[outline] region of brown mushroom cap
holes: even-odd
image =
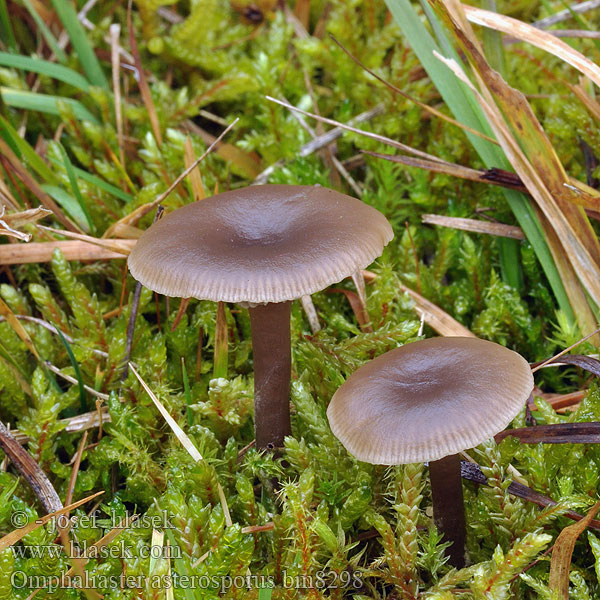
[[[391,226],[380,212],[356,199],[319,186],[263,185],[223,193],[178,209],[154,224],[142,235],[129,256],[128,264],[133,277],[152,290],[168,296],[201,298],[215,301],[263,303],[288,301],[320,290],[367,266],[380,255],[384,247],[393,237]]]
[[[352,455],[365,462],[388,465],[432,461],[476,446],[505,428],[523,407],[533,388],[533,377],[527,361],[519,354],[495,343],[475,338],[441,337],[411,343],[382,355],[359,368],[334,394],[326,413],[333,432]]]

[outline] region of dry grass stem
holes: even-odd
[[[473,333],[440,308],[413,290],[403,285],[400,286],[401,291],[406,293],[414,300],[416,310],[424,319],[426,324],[443,336],[476,337]]]
[[[301,297],[301,303],[304,311],[306,315],[313,334],[317,333],[321,328],[317,312],[311,297],[310,295],[305,295]]]
[[[83,241],[56,241],[52,242],[32,242],[25,245],[15,244],[8,244],[0,245],[0,264],[8,265],[47,262],[52,260],[53,251],[57,248],[61,250],[66,260],[90,261],[112,259],[125,259],[130,252],[118,252]],[[135,244],[136,240],[120,240],[129,246],[129,251]]]
[[[120,24],[111,24],[109,28],[109,32],[111,51],[112,77],[114,99],[115,111],[115,118],[117,129],[117,135],[120,161],[121,165],[125,165],[123,130],[123,116],[121,99],[120,76],[120,56],[119,52],[120,46],[119,40],[120,34]]]
[[[498,223],[467,218],[450,217],[442,215],[430,214],[421,215],[423,223],[442,226],[456,229],[521,240],[525,239],[524,234],[520,227]]]
[[[130,361],[129,367],[155,405],[181,444],[196,462],[203,462],[204,460],[202,456],[194,445],[191,440],[172,417],[138,373]],[[224,493],[219,482],[218,484],[218,493],[224,513],[225,521],[227,526],[231,526],[232,522],[229,510]]]

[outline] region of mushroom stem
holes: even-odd
[[[270,448],[283,447],[284,436],[291,434],[289,397],[291,369],[290,302],[270,303],[249,308],[251,326],[254,362],[254,395],[256,448]]]
[[[465,567],[465,548],[466,528],[460,462],[460,457],[457,453],[435,461],[429,461],[429,470],[432,493],[434,522],[444,537],[444,541],[453,543],[446,551],[449,558],[449,564],[457,568]]]

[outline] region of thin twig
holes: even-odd
[[[273,100],[287,108],[291,108],[296,112],[322,121],[337,126],[322,135],[318,136],[301,147],[297,154],[300,157],[305,157],[329,145],[339,138],[343,133],[344,129],[353,130],[351,126],[363,122],[370,120],[384,111],[384,104],[379,104],[372,109],[359,114],[348,122],[348,125],[343,125],[336,122],[313,115],[295,107],[288,103],[277,101],[267,96],[267,99]],[[286,162],[282,159],[268,167],[255,178],[252,185],[261,185],[266,183],[274,171]],[[353,131],[368,134],[359,130]]]
[[[577,346],[595,335],[600,332],[600,328],[599,328],[579,340],[559,353],[536,366],[532,368],[532,374],[549,364],[553,362],[558,358],[564,355]]]
[[[266,99],[284,107],[315,119],[342,129],[348,131],[367,137],[409,153],[441,164],[451,165],[453,164],[439,158],[401,143],[391,138],[356,128],[350,125],[341,123],[332,119],[325,118],[306,111],[267,95]],[[332,130],[323,135],[328,135],[336,130]],[[341,135],[336,132],[335,139]],[[349,121],[356,122],[356,119]]]
[[[600,7],[600,0],[589,0],[573,5],[568,8],[558,12],[553,15],[544,18],[537,21],[532,24],[533,26],[541,29],[545,29],[557,23],[567,20],[573,16],[573,13],[581,14]]]

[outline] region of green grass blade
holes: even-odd
[[[259,588],[258,593],[258,600],[271,600],[272,596],[272,588]]]
[[[484,52],[491,67],[497,71],[506,79],[506,62],[504,48],[502,41],[502,34],[498,31],[483,27],[482,31]],[[493,12],[497,12],[496,0],[486,0],[486,9]]]
[[[59,62],[63,63],[67,62],[67,57],[64,51],[59,46],[57,41],[45,23],[29,0],[22,0],[24,5],[34,20],[39,30]]]
[[[91,121],[95,124],[99,124],[98,120],[78,101],[73,99],[56,96],[41,94],[4,87],[0,87],[0,94],[4,102],[8,105],[20,109],[37,111],[55,115],[60,115],[58,101],[66,102],[72,109],[74,114],[78,119]]]
[[[431,20],[436,34],[441,41],[442,50],[421,21],[409,0],[386,0],[387,6],[428,74],[457,120],[490,136],[491,130],[471,91],[450,72],[433,54],[434,49],[444,55],[458,59],[441,25],[428,6],[423,5],[427,15]],[[513,190],[503,190],[504,195],[515,217],[532,245],[551,286],[560,308],[573,321],[574,313],[546,241],[539,221],[531,205],[522,194]],[[512,170],[511,166],[501,149],[493,144],[468,132],[465,132],[486,166]]]
[[[0,0],[0,31],[2,34],[2,39],[5,40],[9,48],[17,52],[17,45],[6,4],[6,0]]]
[[[47,183],[58,183],[58,178],[46,164],[39,155],[28,143],[25,139],[23,139],[7,120],[0,116],[0,135],[11,147],[16,154],[26,161],[29,166]]]
[[[500,267],[502,279],[518,291],[521,291],[523,287],[523,280],[522,271],[520,268],[520,256],[519,243],[516,239],[502,238],[498,238],[497,242],[499,249]]]
[[[66,350],[72,365],[74,369],[76,378],[78,383],[81,413],[86,412],[87,408],[86,394],[80,369],[78,363],[68,342],[58,327],[56,325],[56,330]]]
[[[507,238],[498,238],[497,242],[499,249],[500,266],[502,279],[507,282],[515,289],[521,290],[523,286],[523,274],[520,265],[519,241]],[[500,32],[487,28],[483,28],[482,31],[484,51],[488,61],[493,68],[506,78],[506,63],[502,36]],[[496,0],[486,0],[486,8],[491,11],[497,12]]]
[[[125,202],[130,202],[133,200],[133,196],[119,188],[107,182],[99,177],[88,172],[73,165],[73,170],[77,178],[81,179],[101,189],[111,195]],[[61,164],[60,162],[50,157],[50,161],[56,164]]]
[[[86,216],[77,200],[62,188],[54,185],[43,184],[41,187],[46,193],[50,195],[69,216],[75,220],[82,229],[87,229],[88,225],[87,217]]]
[[[188,425],[191,426],[193,425],[193,412],[191,408],[192,400],[190,387],[184,356],[181,360],[182,368],[182,375],[187,408],[186,412]]]
[[[111,184],[96,176],[76,167],[74,167],[75,174],[81,179],[104,190],[106,192],[126,202],[132,201],[133,197],[119,188]]]
[[[91,84],[108,90],[108,84],[105,75],[83,28],[78,18],[77,13],[69,0],[52,0],[52,4],[67,32],[84,71]]]
[[[79,89],[87,92],[90,86],[88,81],[82,75],[71,69],[42,59],[7,53],[0,51],[0,65],[27,71],[31,71],[62,81]]]
[[[75,198],[78,203],[82,213],[83,213],[87,222],[87,230],[94,234],[95,230],[93,221],[91,218],[78,185],[73,166],[66,152],[60,142],[58,145],[70,184]]]

